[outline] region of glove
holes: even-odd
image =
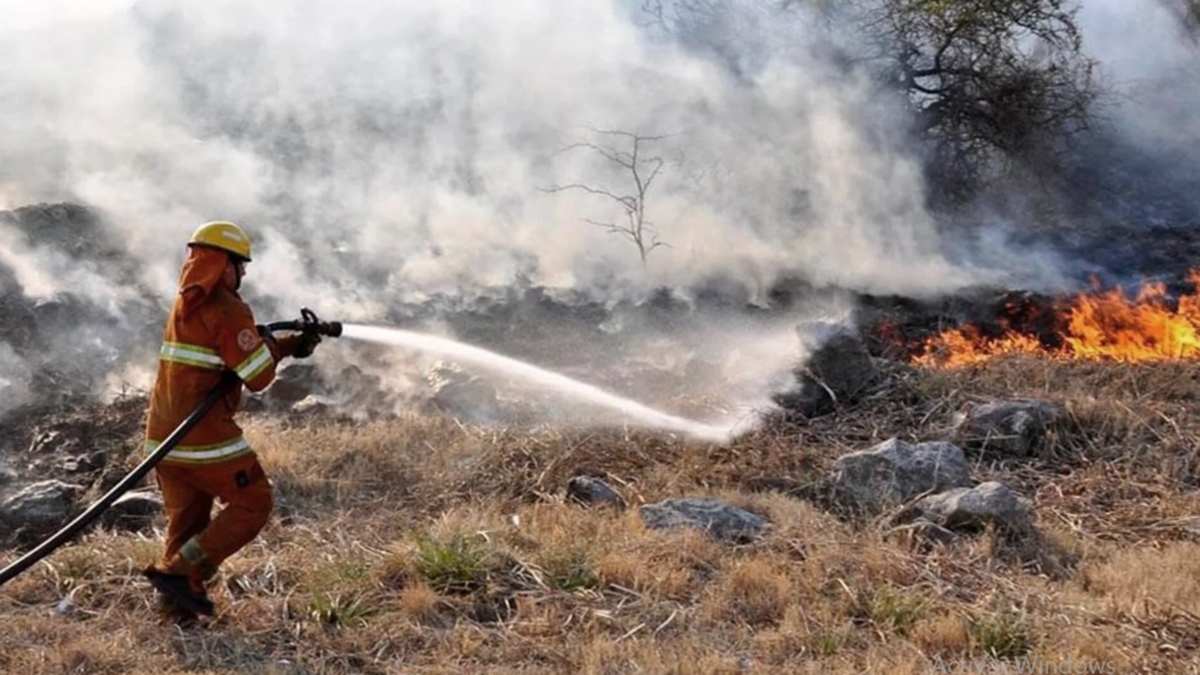
[[[316,346],[321,342],[321,338],[319,334],[312,332],[302,332],[296,337],[295,350],[292,356],[298,359],[303,359],[311,356],[314,351]]]

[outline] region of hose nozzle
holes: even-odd
[[[300,320],[294,320],[274,322],[259,327],[260,331],[264,331],[269,334],[281,330],[286,330],[331,337],[340,337],[342,333],[342,322],[327,322],[319,320],[315,313],[307,308],[302,308]]]
[[[301,317],[298,330],[305,332],[315,333],[319,335],[331,337],[340,337],[342,334],[342,326],[341,322],[327,322],[319,320],[314,312],[307,308],[301,308]]]

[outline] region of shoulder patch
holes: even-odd
[[[248,328],[240,331],[237,337],[237,342],[242,351],[248,352],[254,349],[258,343],[259,337],[255,332]]]

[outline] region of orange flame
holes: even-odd
[[[1031,354],[1058,359],[1114,360],[1120,362],[1137,362],[1170,359],[1190,359],[1200,356],[1200,296],[1195,293],[1180,297],[1174,310],[1168,305],[1165,283],[1147,283],[1132,300],[1119,288],[1104,292],[1096,290],[1072,298],[1060,308],[1062,348],[1048,350],[1037,337],[1009,328],[996,338],[987,338],[974,325],[948,330],[924,343],[924,353],[912,360],[917,364],[951,368],[982,362],[997,356],[1013,354]],[[1188,277],[1194,288],[1200,289],[1200,270],[1193,270]]]

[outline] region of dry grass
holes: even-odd
[[[430,417],[356,426],[283,427],[264,419],[250,422],[250,435],[278,489],[279,513],[260,538],[226,564],[214,590],[220,615],[200,627],[179,627],[160,622],[137,570],[157,555],[157,540],[100,531],[70,544],[0,589],[0,671],[18,673],[858,673],[927,673],[956,659],[1020,658],[1112,664],[1115,672],[1195,673],[1200,659],[1200,421],[1192,413],[1200,367],[1192,364],[1121,366],[1011,359],[961,371],[895,370],[885,385],[856,407],[800,424],[779,421],[722,449],[653,434],[474,428]],[[954,411],[968,402],[1020,397],[1047,398],[1065,405],[1069,417],[1031,457],[1017,461],[973,456],[977,479],[1001,479],[1033,502],[1041,538],[1015,543],[990,533],[931,548],[892,534],[877,523],[843,519],[823,500],[818,479],[838,455],[896,436],[912,441],[945,438]],[[669,496],[716,496],[771,519],[770,534],[754,545],[728,546],[698,531],[648,531],[635,507]],[[586,508],[563,500],[566,480],[580,473],[605,477],[634,508]]]

